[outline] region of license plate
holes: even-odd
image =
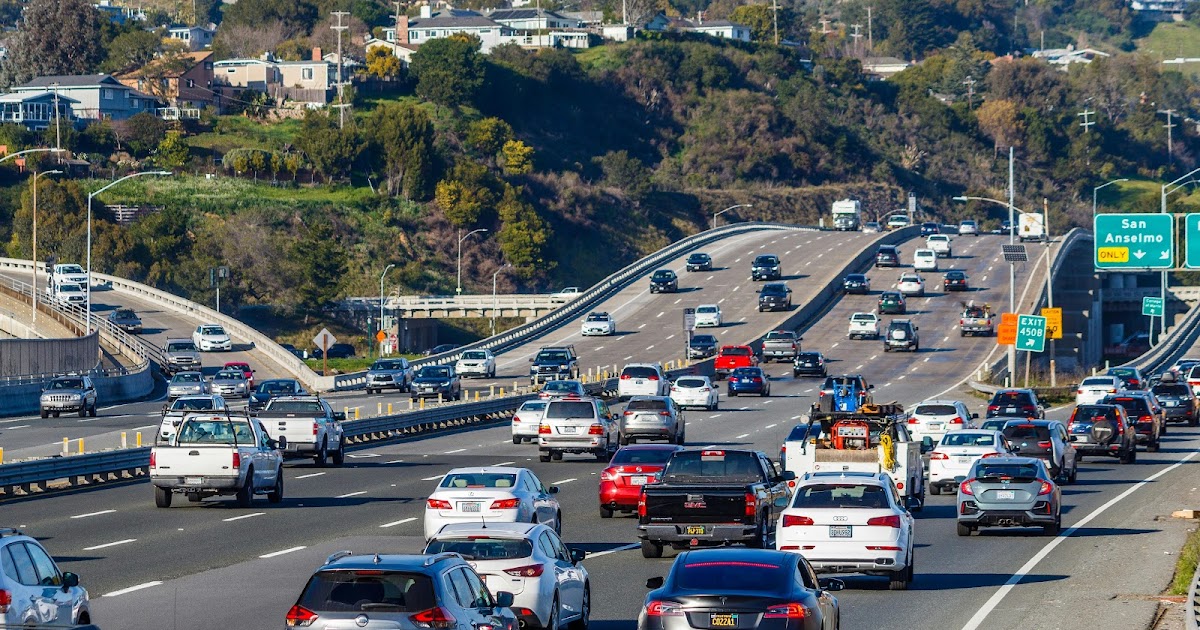
[[[852,537],[852,526],[845,525],[847,526],[829,526],[829,537],[834,538],[845,538]]]
[[[967,464],[971,463],[972,459],[971,457],[957,457],[956,459],[957,463],[962,464]]]
[[[640,379],[635,380],[635,382],[636,385],[642,385],[644,384],[644,380]]]
[[[1015,491],[1007,490],[1000,490],[995,492],[997,500],[1013,500],[1015,497]]]
[[[1086,435],[1077,435],[1075,436],[1077,444],[1078,443],[1085,443],[1089,442],[1089,437]]]
[[[685,535],[704,535],[706,532],[706,528],[703,526],[687,526],[685,529]]]
[[[186,477],[184,480],[186,485],[201,485],[204,481],[204,477]]]
[[[929,429],[935,431],[940,430],[944,427],[942,423],[930,423],[929,425]]]
[[[738,618],[738,614],[732,614],[710,613],[710,627],[728,627],[733,628],[737,627]]]
[[[435,390],[435,387],[431,386],[424,386],[423,385],[422,390],[427,392],[431,392]]]
[[[459,505],[460,511],[466,513],[479,513],[481,510],[481,502],[460,502]]]
[[[630,478],[630,484],[638,486],[645,485],[648,481],[648,476],[634,476]]]
[[[579,431],[577,427],[566,426],[568,427],[560,427],[560,433],[565,434],[575,434]]]
[[[1006,413],[1014,413],[1018,410],[1017,409],[1016,407],[1009,407],[1005,409]]]

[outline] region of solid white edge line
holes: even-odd
[[[576,480],[576,478],[567,478],[565,479],[551,482],[551,485],[559,485],[571,482]]]
[[[629,544],[619,547],[594,553],[587,554],[585,559],[589,559],[603,556],[623,551],[626,551],[640,548],[640,543],[632,543],[634,544]]]
[[[293,479],[302,479],[320,476],[327,474],[324,472],[316,472],[298,476]]]
[[[407,523],[417,520],[416,517],[409,517],[401,520],[388,523],[379,526],[379,528],[388,528]]]
[[[113,509],[109,509],[100,511],[82,514],[76,515],[69,517],[72,519],[79,519],[94,516],[112,513],[117,511]]]
[[[122,595],[163,584],[163,581],[153,581],[117,590],[103,595],[105,597],[113,597]]]
[[[138,539],[125,539],[117,541],[83,548],[83,550],[88,551],[97,550],[110,547],[131,543],[136,541]]]
[[[258,516],[265,515],[265,513],[261,512],[256,512],[228,518],[222,520],[222,522],[232,522]]]
[[[1107,510],[1146,485],[1182,465],[1196,456],[1200,451],[1192,451],[1182,459],[1139,482],[1099,507],[1048,543],[1023,566],[1006,581],[963,627],[963,630],[975,630],[980,627],[989,615],[1012,589],[1018,583],[1042,560],[1056,547],[1078,530]]]
[[[297,546],[291,548],[285,549],[278,551],[265,554],[258,556],[261,559],[267,559],[272,558],[308,548],[305,546]]]

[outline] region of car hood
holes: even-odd
[[[378,375],[382,375],[393,376],[399,374],[401,374],[405,371],[401,369],[371,369],[373,370],[368,370],[367,375],[369,377]]]
[[[179,383],[169,383],[168,386],[169,389],[197,389],[202,388],[204,384],[202,383],[181,382]]]
[[[235,386],[239,385],[243,386],[247,386],[248,384],[245,380],[227,379],[217,379],[215,378],[210,382],[214,385],[230,386],[231,385]]]
[[[413,380],[414,384],[444,385],[449,384],[451,379],[447,377],[420,377]]]
[[[42,393],[43,396],[48,395],[60,394],[75,395],[83,395],[85,390],[79,389],[50,389]]]

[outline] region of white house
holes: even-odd
[[[1111,56],[1107,53],[1090,48],[1076,49],[1072,45],[1066,48],[1037,50],[1032,53],[1033,57],[1045,60],[1049,64],[1058,66],[1064,70],[1071,64],[1080,63],[1088,63],[1097,58]]]
[[[895,57],[868,57],[863,60],[862,67],[864,73],[880,80],[884,80],[913,66],[911,63]]]
[[[168,39],[181,42],[187,46],[188,50],[195,51],[210,47],[213,41],[216,31],[197,26],[177,26],[168,29]]]
[[[705,20],[701,17],[694,21],[686,21],[688,25],[681,25],[679,29],[688,32],[705,34],[710,36],[747,42],[751,41],[751,32],[749,27],[726,20]]]
[[[519,9],[495,9],[485,13],[485,17],[516,30],[583,29],[583,24],[581,20],[566,17],[558,13],[544,9],[530,8],[521,8]]]
[[[490,19],[475,11],[452,9],[435,12],[427,5],[421,5],[420,18],[410,19],[400,16],[400,26],[403,32],[398,34],[395,27],[384,27],[384,41],[418,45],[427,41],[460,33],[473,35],[481,39],[481,52],[488,53],[494,47],[504,43],[503,37],[515,34],[513,29]]]

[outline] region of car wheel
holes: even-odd
[[[590,586],[585,583],[580,609],[580,616],[569,625],[570,630],[588,630],[590,623]]]
[[[663,544],[654,542],[647,540],[641,540],[641,550],[643,557],[648,559],[661,558],[663,554]]]
[[[727,392],[727,396],[732,397],[737,397],[738,395],[736,391],[730,390]]]
[[[1200,418],[1192,417],[1188,419],[1187,424],[1189,427],[1193,427],[1200,426]]]
[[[95,405],[95,403],[93,403],[90,407],[88,412],[90,417],[96,417],[97,415],[97,409]]]
[[[551,453],[551,459],[554,461],[562,461],[563,457],[563,453],[562,452],[558,452],[557,451]]]
[[[344,436],[339,442],[338,450],[333,453],[333,464],[336,466],[343,466],[345,461],[345,451]]]
[[[1160,430],[1160,435],[1166,435],[1168,431],[1168,427],[1167,423],[1164,422]]]
[[[253,489],[252,485],[253,473],[253,468],[247,470],[245,481],[241,489],[236,492],[236,503],[238,507],[244,508],[248,508],[252,506],[253,498]]]
[[[1043,531],[1044,535],[1052,536],[1056,536],[1060,533],[1061,529],[1061,521],[1057,519],[1052,525],[1043,526]]]
[[[630,445],[630,438],[623,434],[618,434],[618,441],[620,445]]]
[[[512,436],[512,441],[514,445],[519,444],[523,442],[522,438],[518,436]]]
[[[604,506],[600,506],[599,509],[600,517],[603,519],[609,519],[613,517],[614,511],[609,508]]]
[[[327,442],[323,441],[320,448],[314,456],[314,462],[317,467],[325,467],[328,463]]]
[[[77,413],[78,417],[82,418],[86,416],[87,414],[87,409],[86,404],[85,406],[80,408]]]
[[[683,446],[686,441],[685,436],[685,432],[681,431],[676,436],[674,442],[678,445]]]
[[[957,535],[961,537],[966,537],[970,536],[973,530],[971,526],[961,523],[956,523],[956,529]]]
[[[941,494],[941,486],[934,484],[929,486],[929,490],[931,494],[936,496]]]
[[[888,588],[893,591],[904,590],[908,590],[908,584],[909,570],[907,567],[903,570],[891,573],[890,576]]]
[[[1156,440],[1148,444],[1146,450],[1149,452],[1158,452],[1160,447],[1159,441],[1156,438]]]
[[[282,468],[277,471],[277,480],[274,489],[268,493],[268,503],[277,504],[282,502],[284,495],[284,491],[283,487],[284,483],[283,479],[284,479]]]
[[[1058,466],[1051,466],[1049,471],[1051,479],[1058,483],[1062,472],[1062,468]]]
[[[173,493],[168,489],[155,486],[155,505],[159,508],[170,508],[172,501]]]
[[[539,461],[543,463],[550,462],[551,460],[551,454],[547,453],[540,453],[539,456]]]
[[[1076,458],[1068,476],[1067,482],[1070,484],[1075,484],[1077,480],[1078,468],[1078,459]]]
[[[45,410],[41,410],[40,413],[40,417],[44,419],[49,417],[50,414],[51,413]]]
[[[545,625],[545,630],[559,630],[560,609],[558,595],[556,594],[553,598],[546,624]]]

